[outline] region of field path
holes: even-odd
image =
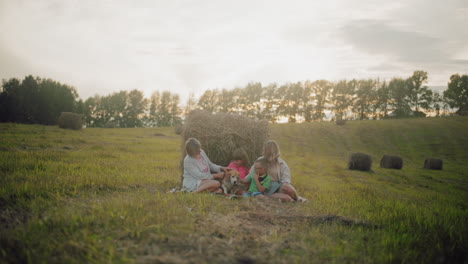
[[[187,237],[175,237],[166,239],[163,254],[153,255],[149,252],[161,252],[153,249],[146,251],[150,253],[137,258],[137,262],[144,263],[267,263],[282,251],[286,252],[291,248],[300,246],[301,241],[280,240],[284,238],[284,234],[289,232],[294,233],[303,225],[311,224],[315,225],[335,223],[339,225],[350,226],[354,225],[373,228],[375,227],[364,222],[348,218],[331,215],[304,215],[301,211],[302,204],[290,203],[284,203],[267,198],[261,199],[244,199],[232,201],[236,209],[240,207],[241,211],[234,212],[225,215],[211,213],[206,217],[201,217],[196,220],[197,231]],[[274,263],[282,263],[277,258]],[[191,207],[186,210],[192,211]]]

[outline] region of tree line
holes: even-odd
[[[61,112],[78,112],[82,113],[84,109],[82,100],[78,100],[78,95],[75,88],[55,81],[50,79],[43,79],[29,75],[21,81],[15,78],[2,81],[2,87],[0,95],[0,122],[9,122],[33,124],[55,125]]]
[[[465,114],[468,110],[468,75],[455,74],[451,76],[448,88],[443,94],[430,90],[426,85],[428,78],[427,71],[415,71],[409,78],[393,78],[389,81],[382,81],[378,79],[342,80],[335,83],[325,80],[310,81],[290,83],[279,86],[275,84],[264,86],[257,82],[249,83],[244,87],[231,90],[223,89],[206,90],[198,100],[198,107],[212,113],[222,112],[243,114],[256,119],[261,119],[276,123],[281,118],[287,118],[288,122],[302,122],[321,121],[327,119],[342,119],[353,120],[416,117],[423,117],[430,113],[437,116],[450,114],[451,108],[458,108],[456,114]]]
[[[107,96],[101,96],[97,95],[89,98],[84,102],[84,114],[87,126],[92,127],[156,127],[173,126],[182,123],[182,112],[180,107],[179,96],[168,91],[161,92],[154,92],[149,99],[145,98],[143,93],[138,90],[133,90],[129,92],[125,91],[116,92]]]
[[[409,78],[393,78],[387,82],[377,79],[343,80],[336,82],[321,80],[290,83],[279,85],[274,83],[264,86],[259,82],[252,82],[243,87],[231,89],[216,89],[206,90],[197,100],[192,93],[185,104],[181,106],[179,95],[168,91],[154,92],[148,100],[140,90],[116,92],[106,96],[95,95],[83,102],[78,96],[75,88],[52,80],[29,76],[21,81],[14,78],[3,81],[0,96],[0,122],[10,122],[55,125],[61,112],[83,113],[87,127],[137,127],[174,126],[181,123],[188,112],[195,109],[202,109],[212,113],[230,113],[241,114],[252,118],[277,122],[285,119],[289,122],[307,122],[334,119],[356,120],[413,117],[423,117],[429,114],[436,116],[452,114],[450,109],[456,109],[455,114],[464,115],[468,114],[468,75],[455,74],[451,76],[447,88],[442,94],[430,90],[426,85],[428,78],[427,71],[415,71]]]

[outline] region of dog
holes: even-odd
[[[232,185],[231,191],[230,189],[231,194],[237,195],[241,195],[248,190],[249,185],[243,183],[239,180],[237,184],[233,186]]]
[[[239,183],[240,185],[240,180],[239,173],[235,170],[230,170],[226,172],[225,171],[224,176],[221,181],[221,187],[223,190],[224,194],[231,194],[231,191],[233,187],[238,185]]]

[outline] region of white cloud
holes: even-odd
[[[23,77],[27,74],[50,78],[75,86],[83,99],[95,94],[106,95],[114,91],[136,89],[143,90],[148,96],[155,90],[169,90],[180,94],[183,102],[190,92],[200,95],[205,89],[228,88],[244,85],[250,81],[260,81],[266,84],[322,79],[336,80],[346,78],[387,78],[410,75],[415,69],[428,70],[431,83],[445,84],[450,74],[466,70],[468,32],[463,29],[468,22],[466,1],[452,0],[430,3],[421,0],[397,1],[378,1],[368,0],[354,1],[336,0],[323,2],[305,1],[146,1],[43,0],[39,1],[5,0],[0,3],[0,78]]]

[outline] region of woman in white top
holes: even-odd
[[[220,182],[214,179],[219,179],[223,178],[225,170],[226,171],[230,169],[212,163],[205,153],[201,148],[201,144],[196,138],[188,138],[185,144],[187,154],[184,159],[183,187],[190,192],[197,192],[208,191],[218,193],[222,193],[222,189],[220,189]],[[216,172],[213,174],[210,172]]]
[[[297,201],[304,202],[308,200],[298,196],[296,190],[291,184],[291,177],[290,170],[288,166],[285,161],[279,158],[280,154],[280,150],[278,145],[274,140],[270,140],[265,142],[263,148],[263,157],[268,160],[268,165],[267,174],[271,177],[271,181],[270,188],[264,194],[272,198],[277,198],[283,201]]]

